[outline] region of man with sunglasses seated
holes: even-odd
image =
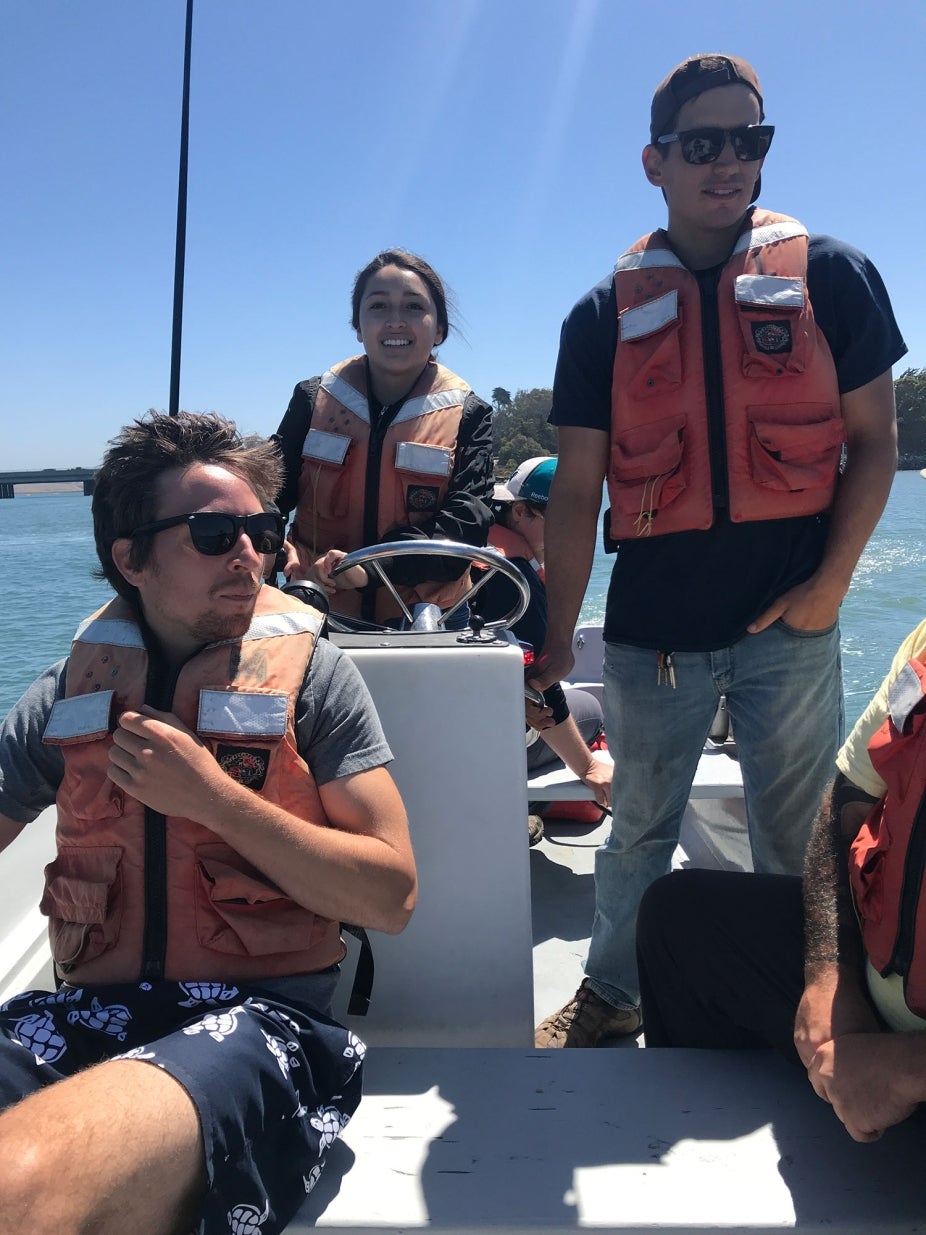
[[[216,416],[181,413],[176,419],[152,414],[122,430],[108,451],[96,480],[92,514],[101,573],[118,595],[79,627],[68,657],[41,676],[14,707],[0,732],[0,847],[5,847],[53,801],[57,808],[57,857],[47,868],[42,910],[47,916],[59,990],[18,995],[0,1010],[0,1137],[9,1149],[0,1162],[0,1204],[11,1230],[175,1231],[282,1230],[319,1177],[326,1151],[359,1103],[363,1043],[327,1016],[342,956],[341,920],[398,933],[415,903],[415,872],[403,806],[385,765],[391,757],[367,690],[352,664],[320,634],[321,614],[261,582],[266,567],[282,544],[283,521],[271,502],[281,482],[279,458],[270,444],[243,441],[232,424]]]
[[[652,99],[650,139],[642,154],[644,174],[666,201],[668,225],[636,241],[617,261],[613,274],[578,302],[563,324],[551,419],[559,429],[559,456],[545,523],[549,631],[535,686],[567,676],[572,663],[571,638],[592,563],[603,482],[607,480],[606,548],[616,553],[605,619],[605,726],[619,772],[613,784],[613,832],[596,861],[597,909],[584,982],[574,999],[539,1027],[538,1046],[593,1046],[607,1036],[637,1032],[641,1024],[634,941],[637,905],[648,884],[668,870],[695,770],[721,694],[725,694],[741,760],[755,870],[799,874],[813,816],[841,738],[842,697],[837,616],[858,558],[883,509],[897,461],[891,367],[905,352],[879,273],[862,253],[828,236],[812,235],[795,219],[754,206],[772,140],[756,70],[736,56],[700,55],[685,60],[662,81]]]

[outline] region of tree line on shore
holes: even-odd
[[[494,415],[494,449],[497,471],[501,475],[507,475],[521,462],[534,456],[553,455],[557,452],[556,428],[546,421],[552,405],[552,390],[545,388],[518,391],[514,394],[502,387],[497,387],[491,392]],[[926,466],[926,368],[907,368],[894,382],[898,427],[899,470],[916,469]]]

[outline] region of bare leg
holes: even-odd
[[[171,1235],[192,1230],[206,1187],[205,1157],[197,1110],[186,1091],[173,1076],[148,1063],[118,1059],[89,1068],[32,1095],[0,1115],[0,1205],[5,1229],[41,1235]]]

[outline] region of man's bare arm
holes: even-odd
[[[610,808],[613,765],[599,758],[587,746],[573,717],[569,715],[561,724],[542,729],[541,740],[555,752],[567,767],[593,791],[595,801],[603,808]]]
[[[602,489],[608,462],[608,433],[599,430],[562,426],[559,430],[559,454],[550,492],[545,521],[545,577],[548,601],[548,627],[543,652],[529,683],[542,690],[567,676],[573,667],[572,638],[587,586],[595,553]]]
[[[837,485],[826,548],[820,566],[811,578],[782,595],[747,628],[755,634],[782,617],[792,627],[804,630],[823,630],[837,620],[839,606],[849,588],[855,567],[883,511],[897,467],[897,443],[892,374],[889,369],[869,383],[841,396],[841,412],[846,426],[847,466]]]
[[[885,1130],[907,1118],[926,1097],[926,1032],[888,1032],[881,1026],[869,1002],[865,988],[863,947],[848,882],[848,847],[857,834],[873,801],[841,776],[824,801],[808,850],[805,871],[805,918],[806,926],[805,991],[796,1019],[795,1042],[815,1092],[829,1103],[854,1140],[868,1143],[879,1139]],[[854,791],[859,800],[838,801]]]
[[[797,1012],[794,1043],[804,1065],[809,1066],[817,1050],[826,1042],[843,1033],[878,1031],[879,1025],[865,994],[862,942],[852,902],[848,876],[848,849],[874,801],[855,789],[840,772],[826,792],[812,830],[805,860],[803,889],[805,924],[805,991]],[[845,801],[847,790],[858,799]]]

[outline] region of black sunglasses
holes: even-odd
[[[283,545],[285,525],[283,518],[278,512],[266,512],[244,515],[207,511],[180,515],[142,525],[131,532],[129,538],[133,539],[185,524],[189,527],[192,544],[199,553],[209,556],[219,556],[231,550],[237,542],[243,529],[257,552],[263,554],[276,554]]]
[[[751,162],[764,158],[770,147],[775,130],[773,125],[752,125],[728,129],[717,127],[703,127],[664,135],[657,138],[657,145],[679,141],[682,156],[686,163],[697,165],[708,164],[718,159],[729,136],[736,160],[744,162]]]

